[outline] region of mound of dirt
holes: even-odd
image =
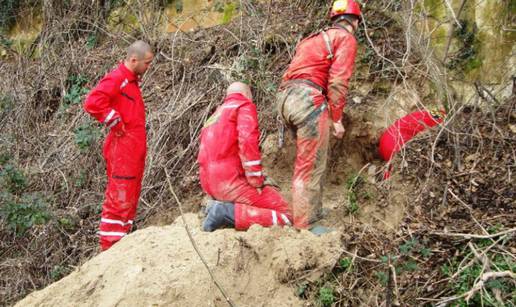
[[[182,222],[179,218],[172,225],[164,227],[151,227],[132,233],[106,252],[102,253],[78,268],[70,275],[40,291],[34,292],[15,306],[227,306],[226,301],[210,278],[209,274],[193,248]],[[229,229],[206,233],[200,230],[200,219],[195,215],[189,214],[184,217],[192,230],[193,237],[215,276],[233,302],[239,306],[300,306],[302,303],[295,293],[294,283],[299,280],[314,280],[333,268],[341,253],[341,233],[335,231],[318,237],[307,231],[300,231],[290,228],[263,228],[256,225],[246,232],[239,232]]]

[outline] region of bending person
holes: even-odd
[[[345,130],[341,121],[350,79],[352,75],[357,51],[357,43],[354,34],[358,27],[361,14],[358,2],[354,0],[338,0],[333,3],[330,13],[332,26],[307,37],[297,45],[294,57],[283,77],[276,101],[278,113],[284,124],[295,132],[297,149],[292,184],[293,221],[296,228],[306,228],[323,218],[322,201],[324,178],[327,168],[330,126],[334,127],[333,135],[339,139],[343,138]]]
[[[409,114],[397,120],[382,134],[380,138],[378,151],[380,156],[384,161],[389,162],[393,158],[395,154],[401,150],[406,143],[419,133],[425,130],[425,129],[433,127],[443,122],[445,114],[444,110],[435,109],[429,110],[420,110]],[[388,179],[390,176],[391,167],[384,173],[384,179]]]
[[[256,106],[252,101],[251,89],[245,84],[236,81],[228,87],[225,101],[207,121],[201,133],[201,140],[198,160],[200,167],[200,179],[203,191],[216,200],[208,202],[207,211],[207,216],[203,224],[203,231],[212,231],[225,226],[233,227],[239,230],[245,230],[255,223],[265,227],[276,225],[289,225],[291,218],[289,206],[279,192],[268,184],[262,172],[261,157],[259,146],[259,132]]]

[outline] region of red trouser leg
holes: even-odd
[[[296,131],[297,139],[297,151],[292,186],[292,204],[295,228],[307,228],[310,220],[316,216],[322,208],[322,181],[326,169],[329,141],[329,118],[327,109],[319,113],[322,105],[326,103],[324,95],[316,89],[300,85],[290,87],[278,93],[276,101],[278,111],[286,123]]]
[[[256,224],[264,227],[268,227],[276,225],[284,226],[285,225],[291,225],[290,218],[284,213],[274,210],[256,207],[239,203],[235,203],[235,229],[240,230],[247,230],[251,226]]]
[[[141,142],[134,142],[132,136],[126,135],[122,137],[116,137],[109,135],[104,148],[104,157],[106,161],[106,165],[108,180],[102,211],[99,235],[100,235],[100,246],[103,251],[108,249],[128,233],[131,229],[136,211],[141,187],[141,181],[143,176],[145,153],[145,145],[141,146]]]
[[[266,227],[277,225],[286,225],[291,224],[292,219],[289,206],[280,193],[272,187],[266,186],[261,191],[247,184],[236,190],[236,192],[240,194],[235,198],[235,228],[238,230],[247,230],[251,225],[256,224]]]
[[[297,129],[297,148],[292,187],[293,216],[295,228],[307,228],[309,224],[310,219],[316,218],[322,209],[322,194],[323,178],[326,170],[329,141],[329,123],[327,109],[316,118],[305,123]]]
[[[278,191],[271,187],[267,186],[260,191],[256,188],[248,184],[244,177],[232,183],[233,188],[228,192],[216,193],[212,196],[216,199],[235,203],[235,228],[238,230],[245,230],[255,223],[265,227],[276,225],[285,225],[291,223],[292,218],[289,205]],[[220,186],[228,186],[225,183]]]

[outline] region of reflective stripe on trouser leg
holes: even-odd
[[[242,182],[234,189],[229,193],[225,193],[222,195],[216,195],[217,198],[235,202],[235,228],[239,230],[245,230],[255,223],[266,227],[274,225],[272,213],[276,214],[278,225],[288,225],[292,219],[291,216],[291,209],[289,205],[278,191],[268,186],[264,187],[260,193],[257,189],[251,186],[242,177]]]
[[[264,227],[269,227],[275,225],[289,225],[290,222],[286,215],[270,209],[260,208],[247,205],[239,203],[235,203],[235,229],[240,230],[246,230],[250,227],[255,224],[260,225]]]
[[[106,168],[108,177],[108,181],[105,194],[105,199],[102,208],[102,214],[99,232],[100,237],[99,242],[102,250],[108,249],[130,232],[134,219],[141,188],[141,182],[143,174],[144,161],[140,155],[139,159],[132,159],[134,155],[138,158],[138,149],[129,142],[125,143],[119,138],[108,140],[104,149],[104,157],[106,161]],[[133,156],[127,156],[130,152]]]
[[[101,248],[105,251],[124,236],[129,233],[132,227],[138,201],[139,190],[139,184],[140,178],[135,178],[131,180],[124,180],[109,178],[107,187],[105,200],[103,206],[99,235]]]
[[[225,191],[212,191],[214,198],[230,202],[239,203],[255,207],[269,209],[285,215],[291,220],[291,209],[289,204],[277,190],[269,186],[266,186],[260,191],[248,183],[245,177],[243,177],[236,180],[232,180],[229,182],[220,181],[218,186],[230,188]]]
[[[324,110],[318,117],[306,122],[297,129],[297,149],[293,181],[292,194],[294,226],[302,229],[308,227],[309,221],[316,218],[322,208],[322,189],[323,179],[326,170],[329,140],[329,128],[328,111]]]

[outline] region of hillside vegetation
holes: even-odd
[[[267,303],[264,293],[252,292],[267,306],[293,294],[291,306],[457,305],[516,306],[515,181],[516,100],[514,86],[514,42],[515,8],[513,1],[501,1],[491,10],[499,17],[480,23],[474,11],[486,4],[463,1],[374,1],[365,1],[363,24],[356,36],[360,45],[344,118],[347,133],[343,141],[333,141],[324,205],[330,213],[323,223],[337,232],[320,238],[318,254],[334,260],[323,264],[311,260],[304,262],[294,258],[288,275],[276,267],[261,282],[273,282],[280,294]],[[285,195],[289,193],[294,147],[291,139],[283,150],[275,147],[277,136],[273,103],[279,80],[299,39],[326,26],[329,1],[316,0],[274,1],[216,1],[192,14],[183,1],[44,1],[0,1],[0,231],[0,305],[12,305],[34,291],[58,281],[68,283],[90,282],[79,272],[110,256],[98,253],[96,236],[106,180],[101,148],[106,131],[83,111],[81,104],[85,95],[105,73],[120,63],[126,46],[137,38],[151,42],[157,54],[141,85],[147,110],[148,136],[148,156],[136,226],[140,228],[116,252],[137,254],[139,248],[149,248],[154,262],[164,257],[158,242],[140,246],[130,239],[154,232],[164,235],[169,231],[179,235],[182,224],[179,220],[163,229],[152,227],[171,224],[181,214],[168,186],[165,169],[185,211],[199,213],[203,200],[195,162],[199,133],[205,120],[218,105],[230,80],[244,80],[252,86],[259,114],[266,168],[279,182]],[[445,124],[415,139],[395,160],[393,176],[389,181],[377,181],[385,167],[375,154],[379,133],[400,116],[432,104],[442,105],[449,112]],[[253,251],[260,248],[263,238],[291,237],[294,250],[305,250],[304,240],[316,240],[309,233],[275,229],[254,229],[242,235],[226,229],[215,237],[230,250],[227,260],[242,252],[248,262],[233,266],[226,263],[215,270],[219,278],[229,280],[264,270]],[[176,293],[186,304],[199,290],[194,283]],[[172,285],[152,298],[165,307],[174,290]],[[213,286],[205,299],[220,307],[226,304]],[[203,14],[217,16],[219,25],[202,26]],[[203,274],[202,268],[190,258],[179,264]],[[66,295],[52,291],[59,283],[42,291],[51,298]],[[490,59],[482,46],[500,46]],[[273,249],[262,255],[276,266]],[[24,301],[37,306],[38,291]],[[200,24],[184,29],[181,25],[192,25],[191,16],[196,16]],[[191,227],[198,227],[197,221],[190,215]],[[110,283],[122,283],[126,280],[109,279]],[[209,240],[202,232],[196,239]],[[238,296],[243,304],[250,297]],[[233,295],[239,293],[237,288],[228,290]],[[95,295],[103,292],[92,286]],[[146,286],[134,278],[135,285]],[[211,283],[205,275],[201,282]]]

